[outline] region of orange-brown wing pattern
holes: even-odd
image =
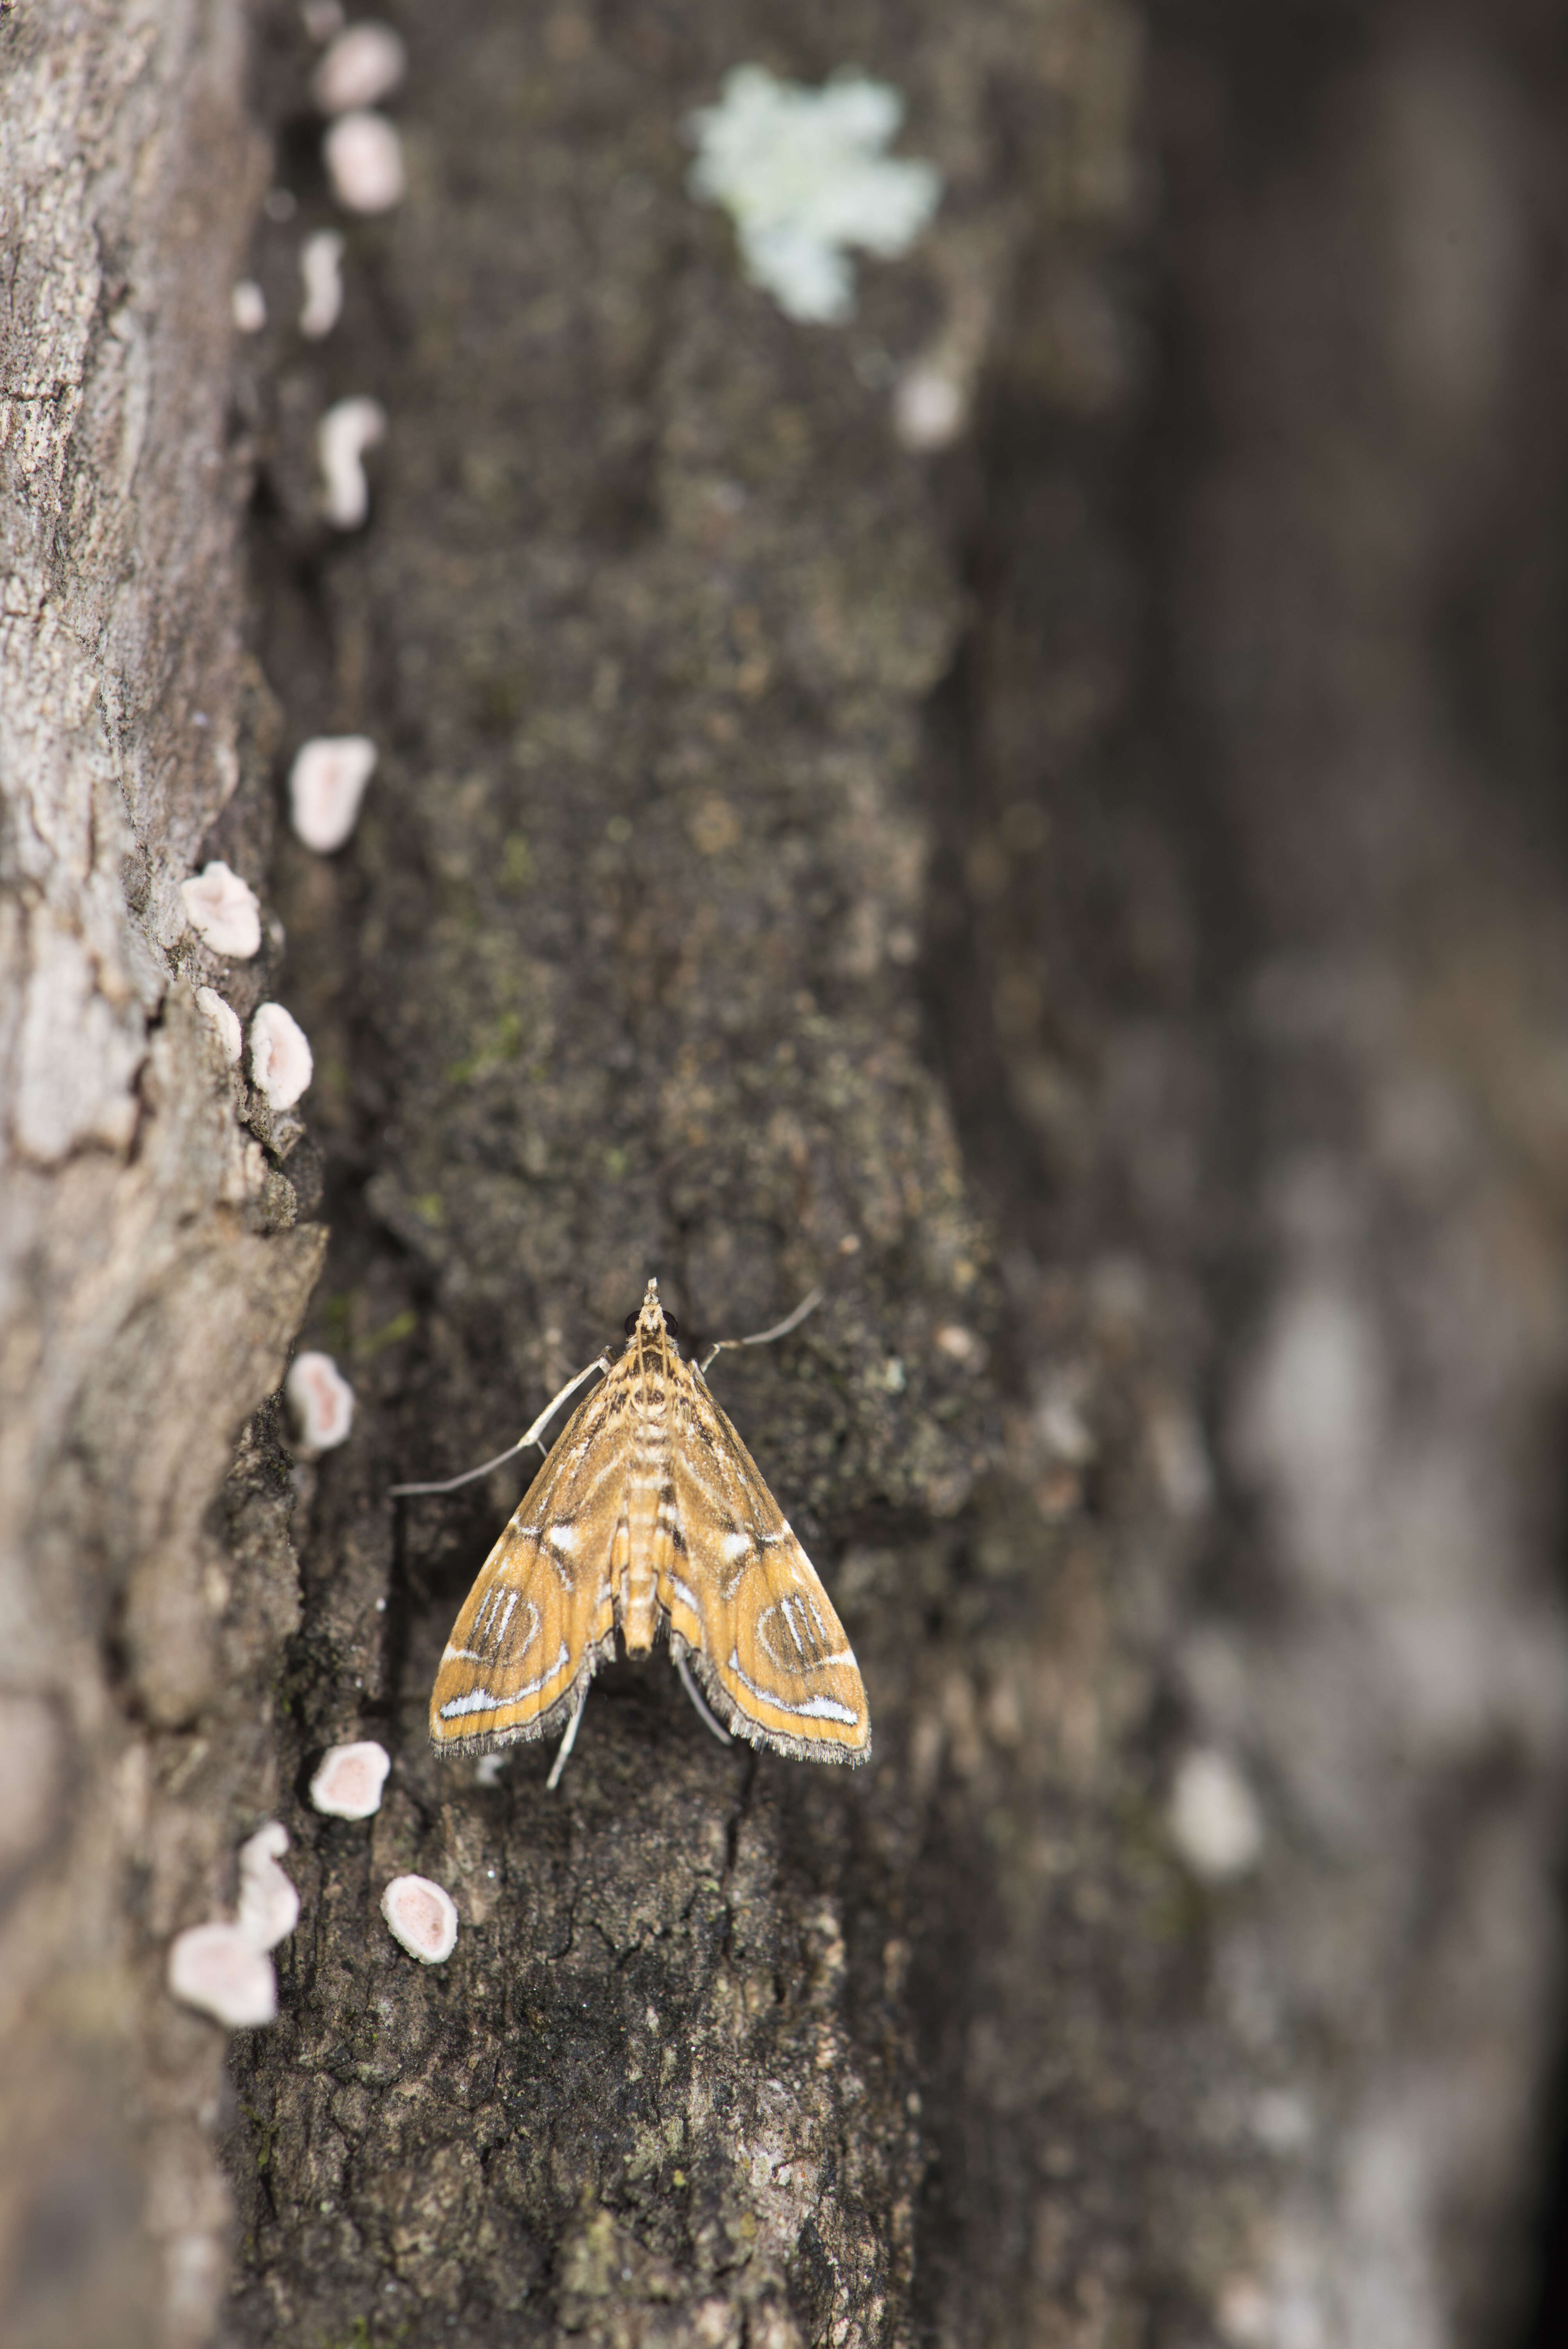
[[[610,1566],[624,1507],[624,1381],[613,1374],[575,1412],[482,1568],[456,1621],[437,1675],[430,1708],[431,1741],[440,1752],[477,1751],[543,1735],[561,1726],[597,1662],[613,1652],[614,1622]]]
[[[672,1557],[661,1575],[659,1599],[675,1636],[690,1651],[705,1691],[724,1720],[740,1735],[799,1758],[860,1764],[871,1756],[871,1727],[865,1690],[851,1646],[822,1585],[736,1431],[692,1364],[679,1364],[672,1383],[672,1456],[677,1513]]]

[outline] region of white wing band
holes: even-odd
[[[439,1708],[439,1718],[446,1720],[481,1711],[508,1709],[536,1694],[556,1677],[570,1657],[568,1644],[562,1640],[554,1662],[535,1680],[507,1694],[497,1695],[484,1689],[476,1689],[462,1697],[450,1699]]]
[[[739,1682],[761,1702],[777,1711],[799,1717],[833,1719],[851,1725],[858,1724],[859,1713],[829,1696],[815,1696],[801,1703],[790,1703],[755,1682],[740,1666],[737,1649],[733,1649],[728,1667]]]

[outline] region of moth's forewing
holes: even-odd
[[[456,1621],[437,1675],[430,1707],[431,1742],[442,1752],[477,1751],[547,1734],[563,1724],[582,1683],[614,1649],[614,1614],[609,1568],[619,1498],[602,1438],[610,1416],[608,1381],[578,1408],[483,1566]]]
[[[692,1651],[703,1686],[723,1718],[743,1736],[799,1758],[858,1764],[870,1758],[872,1732],[864,1687],[846,1635],[822,1585],[736,1431],[695,1371],[684,1365],[676,1400],[677,1434],[672,1448],[681,1545],[659,1594],[673,1630]]]

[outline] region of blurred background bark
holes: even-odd
[[[1546,9],[1114,7],[1090,0],[400,9],[404,202],[348,220],[323,175],[311,31],[296,12],[102,6],[0,27],[5,172],[5,1062],[0,2307],[17,2343],[853,2343],[1494,2344],[1544,2327],[1536,2219],[1560,1994],[1559,1852],[1568,1666],[1560,1564],[1568,1038],[1562,720],[1565,38]],[[560,1792],[531,1746],[482,1775],[429,1758],[422,1725],[436,1655],[520,1480],[393,1512],[387,1485],[486,1458],[615,1330],[649,1273],[696,1337],[758,1327],[823,1280],[830,1300],[784,1347],[721,1363],[714,1381],[830,1587],[868,1678],[877,1754],[853,1776],[714,1746],[662,1662],[603,1674]],[[686,118],[746,60],[810,85],[858,65],[907,95],[903,149],[943,171],[943,209],[909,260],[864,266],[852,323],[801,327],[741,279],[728,223],[688,197]],[[304,1900],[273,2029],[225,2038],[162,1990],[168,1938],[231,1899],[235,1842],[275,1814]],[[281,774],[308,735],[369,733],[380,761],[351,845],[323,859],[273,823]],[[275,993],[315,1048],[303,1135],[228,1068],[192,999],[211,983],[244,1016]],[[354,1438],[315,1465],[293,1457],[272,1392],[297,1333],[353,1380]],[[387,411],[363,533],[323,521],[314,436],[332,401],[362,395]],[[219,855],[263,897],[262,953],[221,964],[184,927],[179,881]],[[420,1970],[383,1932],[380,1887],[411,1867],[449,1887],[463,1923],[449,1965]],[[317,1819],[302,1795],[324,1745],[374,1734],[394,1760],[375,1821]],[[322,341],[297,332],[303,240],[344,231],[344,316]],[[258,282],[269,324],[232,351],[230,287]]]

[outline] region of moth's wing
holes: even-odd
[[[705,1691],[719,1714],[739,1735],[799,1758],[859,1764],[871,1757],[871,1727],[865,1690],[848,1639],[822,1585],[735,1429],[692,1366],[681,1365],[684,1374],[672,1381],[673,1464],[677,1518],[672,1560],[662,1578],[658,1601],[668,1616],[672,1633],[690,1651]]]
[[[563,1724],[580,1689],[614,1646],[611,1565],[624,1503],[624,1382],[612,1374],[574,1413],[481,1569],[453,1627],[431,1694],[430,1735],[438,1752],[478,1751],[547,1734]]]

